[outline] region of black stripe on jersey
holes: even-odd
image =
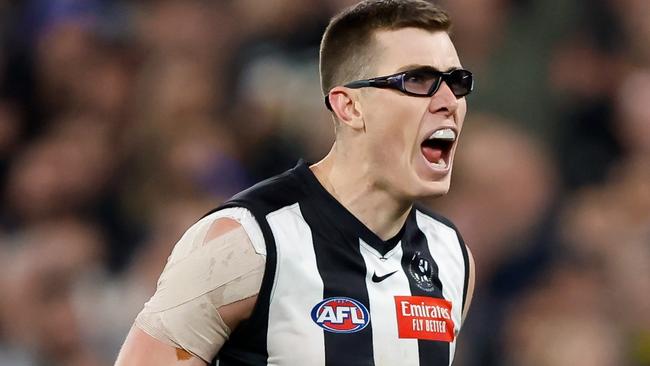
[[[265,211],[259,209],[244,201],[232,200],[218,209],[233,207],[243,207],[251,211],[261,229],[265,242],[267,254],[265,268],[260,291],[258,295],[257,300],[250,318],[242,321],[232,333],[211,365],[216,365],[217,358],[219,361],[218,366],[239,366],[243,365],[256,366],[266,366],[268,358],[267,341],[267,331],[269,320],[270,295],[272,291],[277,261],[275,240],[270,227],[265,217]]]
[[[231,207],[242,207],[248,209],[254,216],[263,234],[267,254],[265,268],[260,291],[251,316],[248,320],[242,321],[232,333],[211,364],[215,365],[218,359],[219,366],[266,366],[268,358],[267,339],[267,331],[269,323],[269,314],[270,298],[276,271],[277,257],[275,240],[270,227],[266,219],[268,213],[292,203],[302,194],[299,183],[295,178],[295,173],[296,168],[266,180],[236,195],[230,200],[213,211]]]
[[[312,227],[313,243],[318,270],[324,285],[323,299],[334,297],[348,297],[359,301],[370,311],[369,297],[365,279],[366,267],[356,238],[354,243],[350,242],[351,237],[347,238],[343,235],[336,235],[337,231],[334,227],[330,230],[315,230]],[[335,333],[324,330],[325,362],[326,366],[374,366],[373,356],[372,319],[364,329],[354,333]],[[318,205],[306,204],[300,205],[301,213],[307,223],[313,223],[326,224],[317,210]],[[326,238],[319,234],[325,231],[333,233],[332,237]]]
[[[403,248],[402,267],[409,281],[410,290],[413,296],[424,296],[440,298],[444,298],[442,292],[442,284],[439,278],[439,269],[429,250],[428,241],[426,237],[417,224],[415,215],[417,210],[413,208],[409,216],[402,244]],[[419,366],[449,366],[449,343],[441,341],[424,340],[418,339],[419,361]],[[413,273],[418,271],[418,267],[421,258],[431,265],[431,277],[433,286],[429,289],[428,286],[422,284],[414,277]]]

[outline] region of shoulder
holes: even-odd
[[[232,231],[238,232],[246,235],[241,237],[249,242],[258,254],[266,255],[263,235],[258,219],[250,209],[246,207],[232,205],[227,207],[220,207],[205,215],[196,225],[203,226],[201,231],[205,232],[204,237],[204,242],[212,241],[230,233]],[[212,244],[218,244],[218,241]]]
[[[187,229],[176,243],[173,248],[172,252],[167,261],[167,267],[184,259],[192,253],[199,252],[212,251],[224,246],[232,245],[234,238],[239,238],[240,241],[245,241],[250,247],[251,243],[259,254],[263,254],[264,241],[259,226],[255,217],[249,210],[244,207],[231,207],[222,209],[216,209],[205,215]],[[211,245],[206,245],[209,241]]]
[[[305,169],[304,165],[301,161],[296,167],[285,172],[260,182],[234,196],[219,208],[240,206],[248,208],[256,215],[265,213],[300,200],[306,193],[303,182],[301,180],[301,170]]]
[[[445,226],[453,230],[456,234],[460,243],[464,245],[464,242],[461,234],[459,230],[456,226],[451,220],[444,216],[440,214],[435,212],[427,207],[421,204],[416,204],[414,207],[418,213],[427,217],[432,221],[437,223],[437,224]]]
[[[137,326],[152,337],[166,344],[179,347],[204,360],[211,360],[236,326],[251,313],[255,297],[260,291],[266,261],[262,244],[255,245],[258,227],[250,213],[245,208],[231,208],[215,212],[203,218],[187,230],[175,246],[159,279],[156,291],[136,319]]]
[[[467,277],[470,277],[473,265],[473,259],[471,253],[462,236],[459,230],[451,220],[439,214],[420,204],[415,205],[416,213],[421,217],[425,217],[432,226],[443,227],[449,230],[449,236],[455,237],[459,245],[466,271]]]
[[[173,248],[157,284],[156,293],[145,306],[145,310],[156,311],[167,310],[207,294],[225,285],[231,286],[239,279],[248,275],[258,276],[263,272],[265,260],[265,249],[263,237],[252,216],[247,216],[245,209],[236,208],[216,212],[202,219],[187,230]]]

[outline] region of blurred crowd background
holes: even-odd
[[[204,1],[0,0],[0,356],[0,366],[88,366],[111,365],[136,314],[151,294],[172,246],[189,225],[235,192],[294,165],[300,157],[312,162],[326,154],[333,138],[333,126],[319,90],[317,62],[319,38],[330,16],[353,0],[238,0]],[[650,1],[644,0],[440,0],[453,16],[455,42],[464,65],[476,74],[476,92],[468,97],[469,105],[450,194],[429,204],[458,224],[477,261],[477,287],[473,307],[460,338],[455,366],[650,366]]]

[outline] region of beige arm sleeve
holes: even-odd
[[[219,307],[254,296],[259,292],[265,264],[265,249],[260,229],[250,212],[242,208],[236,208],[220,211],[206,217],[190,228],[176,245],[159,279],[156,292],[145,305],[135,322],[138,327],[153,337],[172,346],[184,349],[208,363],[213,359],[230,334],[230,330],[221,318],[217,310]],[[205,239],[210,226],[217,220],[224,217],[234,219],[242,225],[206,243]]]

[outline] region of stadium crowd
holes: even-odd
[[[136,314],[152,293],[170,250],[183,231],[210,209],[243,188],[293,166],[300,157],[313,161],[326,153],[333,137],[333,127],[319,88],[317,60],[319,39],[330,16],[353,0],[167,0],[113,1],[91,0],[0,0],[0,268],[0,366],[110,366]],[[455,366],[650,366],[650,3],[646,0],[443,0],[454,21],[453,36],[464,66],[473,71],[477,79],[457,156],[451,193],[429,204],[457,224],[477,261],[477,286],[472,310],[461,334]]]

